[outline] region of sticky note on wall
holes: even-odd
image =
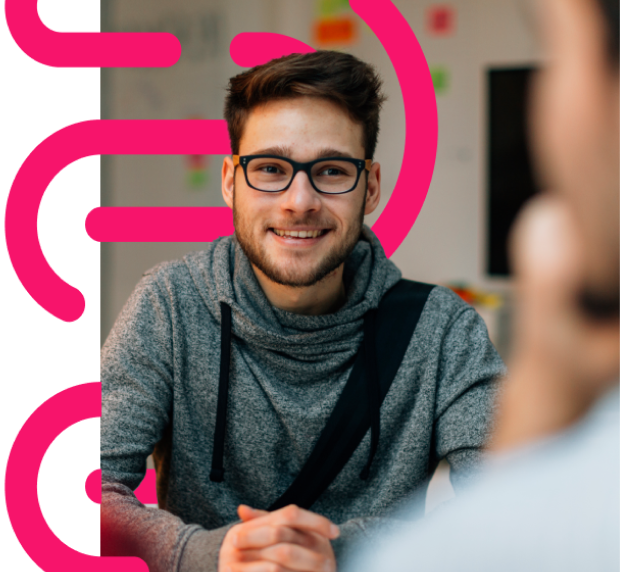
[[[316,7],[316,18],[312,25],[312,35],[314,44],[319,48],[345,46],[351,45],[357,42],[359,35],[359,23],[351,9],[348,0],[317,0]]]
[[[435,4],[428,7],[426,14],[426,26],[428,34],[435,36],[450,36],[455,33],[456,25],[456,11],[451,5],[445,4]]]
[[[430,71],[434,88],[436,95],[444,95],[449,92],[450,84],[450,74],[449,69],[445,66],[431,66]]]

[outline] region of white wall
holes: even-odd
[[[436,167],[428,198],[414,227],[392,259],[408,278],[429,282],[466,281],[479,284],[488,282],[484,276],[485,212],[485,70],[488,66],[521,65],[538,61],[539,49],[522,0],[457,0],[451,3],[457,12],[456,34],[448,38],[430,37],[425,28],[425,12],[432,2],[420,0],[392,0],[416,32],[430,66],[441,65],[450,69],[450,90],[438,96],[439,140]],[[106,18],[116,29],[131,30],[177,29],[186,50],[177,66],[163,70],[114,70],[104,77],[103,95],[108,118],[186,118],[197,115],[206,118],[221,118],[226,79],[242,70],[231,61],[227,51],[231,39],[241,31],[272,31],[289,34],[311,44],[310,29],[316,0],[184,0],[183,4],[169,0],[110,1]],[[203,190],[191,190],[184,182],[184,157],[114,157],[104,163],[103,205],[210,206],[224,205],[219,188],[220,157],[211,157],[210,181]],[[102,335],[106,335],[121,307],[144,271],[159,261],[175,258],[202,245],[195,244],[116,244],[105,247],[102,271]],[[404,138],[403,106],[396,76],[380,43],[368,29],[363,29],[359,43],[347,51],[377,66],[384,80],[389,99],[382,116],[380,140],[376,159],[382,164],[384,205],[396,180],[401,162]],[[214,40],[213,21],[221,23]],[[371,225],[377,216],[371,215],[367,221]]]

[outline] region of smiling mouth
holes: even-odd
[[[272,228],[270,228],[271,231],[281,237],[295,238],[308,239],[317,238],[324,235],[329,231],[328,229],[308,230],[302,230],[298,231],[292,230],[287,230]]]

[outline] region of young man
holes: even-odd
[[[540,74],[533,93],[531,126],[536,157],[551,191],[527,208],[516,230],[514,254],[518,279],[519,304],[516,310],[515,354],[502,398],[492,444],[494,454],[486,477],[452,506],[427,518],[423,526],[396,537],[381,551],[351,566],[352,572],[376,572],[387,570],[439,572],[464,571],[577,571],[619,572],[619,44],[619,0],[547,0],[537,3],[543,40],[551,56],[547,68]]]
[[[368,525],[382,523],[389,510],[426,484],[439,459],[448,459],[457,488],[478,463],[490,416],[496,378],[504,368],[477,313],[445,288],[417,285],[388,316],[385,304],[403,284],[399,270],[387,259],[379,241],[362,222],[380,200],[380,165],[372,162],[379,128],[380,80],[369,66],[347,54],[319,52],[280,58],[231,79],[225,110],[234,155],[223,160],[222,194],[234,213],[235,236],[219,239],[206,250],[157,267],[147,273],[124,308],[102,351],[102,554],[135,554],[148,562],[151,572],[209,570],[258,572],[262,570],[333,571],[340,555],[353,539],[365,535]],[[367,423],[349,452],[337,455],[345,464],[324,478],[332,462],[326,452],[317,453],[326,429],[336,421],[326,447],[342,442],[346,424],[362,412]],[[154,451],[158,472],[159,509],[144,508],[131,493],[144,477],[146,457]],[[402,323],[417,324],[408,303],[421,297],[417,327],[400,337]],[[311,477],[291,493],[310,456]],[[383,403],[379,392],[391,366],[393,379]],[[326,486],[307,502],[299,502],[320,480]],[[404,349],[396,362],[385,359],[399,343]],[[351,379],[364,380],[360,388],[348,394]],[[349,410],[334,420],[337,402]],[[424,490],[419,496],[418,514],[424,512]]]

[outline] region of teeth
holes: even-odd
[[[323,234],[324,232],[323,230],[305,231],[289,231],[278,229],[272,229],[278,236],[287,236],[299,238],[315,238]]]

